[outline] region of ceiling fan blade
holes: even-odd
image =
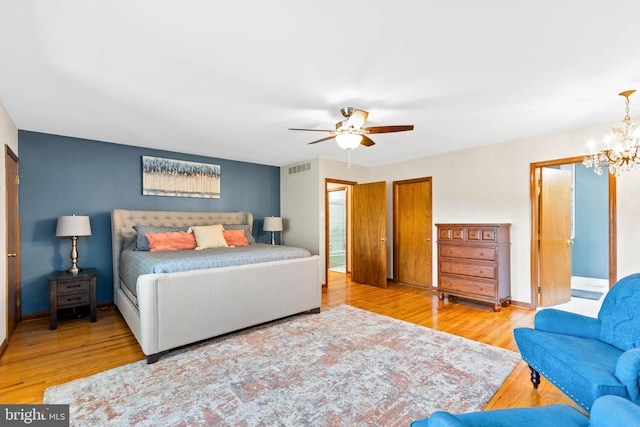
[[[313,141],[308,143],[308,145],[314,144],[325,141],[335,138],[335,135],[330,135],[332,136],[327,137],[317,140]]]
[[[368,147],[375,145],[375,142],[369,138],[365,135],[361,135],[362,137],[362,141],[359,143],[362,145]]]
[[[361,110],[356,109],[352,109],[347,119],[346,124],[347,127],[351,127],[356,129],[360,129],[364,125],[366,121],[368,116],[368,112]]]
[[[315,129],[297,128],[290,128],[287,130],[302,131],[308,131],[327,132],[334,132],[334,130],[319,129]]]
[[[364,128],[362,130],[367,133],[370,134],[385,133],[396,132],[409,131],[414,129],[414,125],[394,125],[392,126],[379,126]]]

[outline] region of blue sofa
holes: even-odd
[[[568,405],[552,405],[540,407],[494,410],[455,415],[445,412],[435,412],[431,417],[413,422],[411,427],[560,427],[628,427],[640,425],[640,406],[625,399],[617,396],[604,396],[597,399],[594,404],[589,418],[578,410]]]
[[[588,412],[597,398],[604,395],[616,395],[640,404],[640,272],[626,277],[618,281],[606,295],[597,319],[552,309],[542,310],[535,315],[534,328],[518,328],[514,330],[514,335],[523,359],[531,369],[531,381],[536,389],[542,375]]]

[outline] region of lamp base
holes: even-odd
[[[77,236],[72,236],[71,239],[72,244],[71,249],[70,255],[71,263],[71,267],[68,269],[66,271],[72,274],[78,274],[82,269],[78,267],[77,260],[78,260],[77,243]]]
[[[76,265],[73,265],[68,269],[66,271],[72,274],[78,274],[81,270],[82,272],[82,268],[80,268]]]

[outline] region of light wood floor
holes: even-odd
[[[43,392],[48,387],[143,359],[143,354],[126,324],[114,307],[98,310],[98,321],[91,324],[87,318],[58,321],[58,329],[50,331],[48,318],[22,322],[11,337],[6,351],[0,359],[0,403],[42,403]],[[402,285],[391,285],[386,289],[353,283],[346,274],[330,272],[328,287],[323,290],[322,308],[345,304],[511,350],[518,351],[512,333],[513,327],[532,326],[534,311],[509,306],[495,314],[489,305],[483,305],[461,300],[442,302],[431,291]],[[534,390],[529,380],[529,369],[522,361],[489,403],[486,409],[536,406],[554,403],[573,403],[544,379],[538,390]]]

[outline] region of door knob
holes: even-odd
[[[381,237],[380,240],[382,241],[386,241],[386,238],[385,237]]]
[[[17,253],[8,253],[7,256],[10,257],[16,257],[17,255]]]
[[[567,245],[570,246],[572,246],[574,243],[574,241],[570,239],[570,240],[567,241]]]
[[[431,237],[427,237],[423,240],[428,241],[432,240],[429,238]]]

